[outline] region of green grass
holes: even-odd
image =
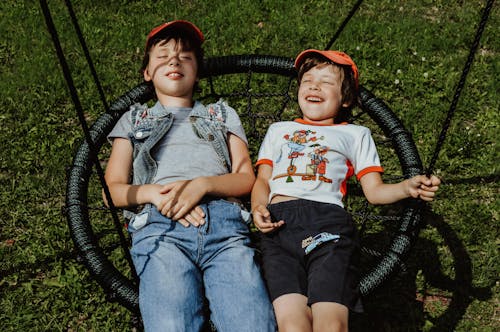
[[[37,1],[1,1],[0,42],[0,120],[2,127],[0,134],[0,318],[3,331],[131,331],[129,312],[118,304],[107,301],[104,293],[77,259],[62,209],[65,197],[66,171],[83,135]],[[366,314],[353,317],[353,329],[381,331],[498,331],[500,326],[498,161],[499,119],[499,14],[497,5],[492,12],[436,167],[436,172],[443,180],[442,188],[403,272],[368,298]],[[332,48],[347,51],[357,63],[361,73],[361,83],[385,101],[395,111],[412,134],[424,163],[428,165],[466,59],[485,1],[366,0]],[[74,1],[73,5],[108,100],[112,101],[141,81],[138,73],[145,36],[153,26],[172,19],[190,19],[206,32],[206,56],[255,53],[293,57],[304,48],[324,48],[355,1],[168,1]],[[89,124],[104,112],[63,1],[50,1],[50,6]]]

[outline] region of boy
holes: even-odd
[[[255,225],[263,233],[262,246],[264,276],[271,296],[278,325],[280,331],[348,331],[348,310],[362,311],[358,287],[358,274],[356,259],[359,246],[353,221],[343,207],[342,199],[346,192],[346,181],[351,175],[356,175],[369,202],[373,204],[389,204],[408,197],[418,197],[425,201],[432,201],[441,180],[435,177],[416,176],[396,184],[384,184],[380,174],[382,170],[376,149],[368,128],[341,122],[357,102],[358,72],[356,65],[347,54],[336,51],[324,51],[309,49],[299,54],[295,61],[299,81],[298,101],[303,117],[294,121],[274,123],[270,126],[260,149],[257,163],[258,173],[252,192],[252,212]]]
[[[198,80],[199,67],[202,63],[203,34],[195,25],[187,21],[172,21],[152,29],[147,38],[142,70],[145,81],[150,82],[154,87],[158,101],[151,109],[144,105],[134,105],[122,117],[108,136],[113,143],[105,178],[115,205],[123,208],[143,206],[142,210],[131,219],[128,229],[132,238],[131,253],[139,279],[139,303],[145,331],[200,331],[204,323],[204,297],[208,300],[212,320],[218,331],[275,331],[275,324],[273,310],[250,244],[248,224],[243,220],[240,205],[226,199],[249,194],[255,178],[248,151],[246,137],[240,121],[235,111],[222,101],[206,106],[193,99],[193,90]]]

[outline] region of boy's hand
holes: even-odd
[[[156,205],[159,211],[168,218],[178,221],[188,228],[190,224],[197,227],[205,223],[204,219],[205,215],[202,209],[196,204],[201,200],[206,193],[196,180],[184,181],[176,181],[163,186],[161,188],[159,192],[162,196],[160,201]]]
[[[419,198],[425,201],[429,202],[433,200],[441,182],[439,178],[433,175],[429,178],[424,175],[418,175],[408,180],[408,192],[411,197],[415,198]]]
[[[205,222],[204,216],[205,216],[203,209],[199,206],[195,206],[195,207],[181,218],[176,221],[180,223],[185,227],[190,227],[188,226],[192,225],[196,227],[203,225]]]
[[[261,205],[257,205],[252,212],[253,217],[253,221],[255,225],[258,230],[264,233],[270,232],[280,227],[286,223],[282,219],[278,222],[272,222],[270,212],[265,206]]]

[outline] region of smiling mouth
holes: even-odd
[[[306,101],[311,102],[318,103],[316,102],[321,102],[322,100],[321,98],[313,96],[309,96],[305,98]]]
[[[171,72],[166,75],[167,77],[175,79],[183,77],[183,75],[177,72]]]

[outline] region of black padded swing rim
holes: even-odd
[[[95,279],[112,298],[133,312],[138,313],[138,288],[133,282],[116,269],[103,252],[92,229],[89,217],[87,195],[89,180],[92,173],[92,157],[88,142],[83,142],[77,151],[68,174],[66,202],[66,213],[72,239],[85,265]],[[417,202],[411,200],[403,210],[400,219],[400,225],[388,248],[377,265],[360,279],[360,291],[365,297],[395,272],[410,250],[419,233],[422,210]],[[423,173],[423,167],[416,147],[409,133],[389,107],[364,87],[360,86],[361,106],[391,140],[401,165],[404,177],[408,178]],[[293,59],[284,57],[261,55],[237,55],[233,56],[215,57],[206,60],[201,76],[206,77],[233,73],[258,72],[290,76],[294,76]],[[106,136],[112,129],[122,114],[128,110],[130,105],[137,102],[143,103],[151,99],[155,93],[149,85],[142,83],[130,90],[111,105],[110,112],[102,115],[91,127],[91,137],[98,152],[106,140]]]

